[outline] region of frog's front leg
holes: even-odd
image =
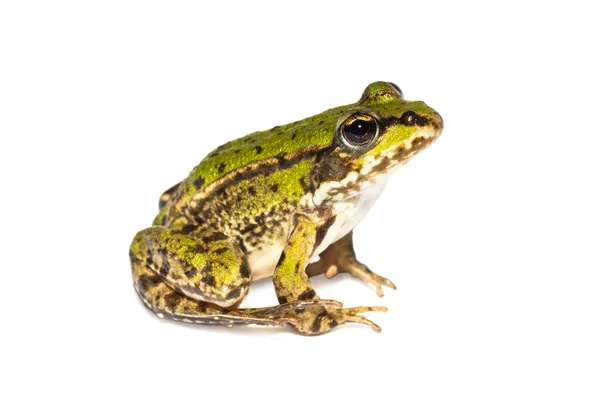
[[[352,231],[350,233],[328,246],[319,256],[319,260],[307,266],[307,272],[308,276],[312,276],[323,273],[328,278],[332,278],[339,273],[348,273],[352,276],[360,279],[375,286],[378,297],[383,297],[384,294],[381,286],[386,286],[396,290],[396,287],[390,280],[379,275],[370,270],[367,266],[357,260],[353,246]]]
[[[314,250],[317,234],[320,228],[319,224],[304,216],[299,216],[297,223],[286,245],[274,272],[273,279],[279,302],[283,305],[290,302],[316,300],[318,297],[312,287],[305,270],[310,257]],[[287,322],[299,332],[308,335],[317,335],[325,333],[338,325],[348,322],[362,323],[368,325],[377,331],[381,330],[377,325],[359,314],[372,311],[386,311],[387,307],[358,307],[345,309],[318,305],[313,305],[296,312],[288,312],[281,320]]]

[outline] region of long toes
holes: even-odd
[[[344,306],[341,302],[334,300],[318,299],[313,300],[309,300],[303,301],[301,300],[289,303],[282,304],[282,306],[288,306],[294,309],[304,309],[310,307],[317,306],[321,306],[327,308],[340,309]]]
[[[317,306],[322,306],[328,308],[333,308],[338,309],[343,307],[343,304],[340,302],[335,300],[317,299],[316,300],[300,301],[299,300],[296,304],[300,306],[306,306],[304,307],[319,305]]]
[[[376,324],[370,320],[362,316],[358,315],[352,315],[348,317],[347,322],[351,322],[363,324],[370,326],[373,330],[377,332],[381,332],[381,328]]]
[[[382,284],[394,290],[398,289],[397,288],[390,280],[386,278],[382,278],[382,280],[381,284]]]
[[[385,306],[362,306],[360,307],[355,307],[347,308],[340,310],[348,315],[352,315],[351,316],[368,312],[385,312],[389,309]]]
[[[383,297],[384,293],[382,287],[382,285],[390,288],[396,291],[396,287],[389,279],[381,277],[378,277],[376,284],[375,282],[374,284],[377,290],[377,294],[379,297]]]

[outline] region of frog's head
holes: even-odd
[[[328,189],[328,195],[337,198],[341,198],[354,195],[391,173],[433,142],[440,136],[443,128],[443,120],[437,112],[421,101],[406,101],[399,87],[392,83],[384,82],[376,82],[369,85],[358,102],[342,108],[335,130],[334,145],[329,153],[323,155],[320,168],[322,181],[338,181]]]

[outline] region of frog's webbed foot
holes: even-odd
[[[377,332],[381,332],[381,328],[373,322],[360,314],[368,312],[383,312],[387,311],[387,307],[381,306],[341,308],[341,303],[335,301],[325,300],[311,300],[313,301],[294,302],[281,305],[283,311],[284,306],[288,306],[288,310],[276,320],[279,322],[284,322],[290,325],[301,334],[314,336],[326,333],[337,326],[348,322],[364,324],[370,327]]]
[[[376,288],[377,294],[380,298],[384,295],[382,287],[386,286],[396,290],[396,286],[388,279],[377,274],[372,271],[364,264],[358,261],[355,255],[353,244],[352,231],[345,236],[330,245],[320,254],[317,262],[310,264],[306,267],[306,272],[308,276],[313,276],[319,274],[324,274],[328,278],[332,278],[340,273],[348,273],[352,276],[371,284]]]
[[[337,253],[334,255],[330,254],[322,254],[320,259],[316,262],[308,265],[306,269],[308,276],[313,276],[321,273],[330,279],[341,273],[348,273],[352,276],[371,284],[375,287],[379,297],[383,297],[384,293],[382,287],[386,286],[395,290],[396,286],[388,279],[377,274],[372,271],[364,264],[359,262],[355,257],[347,255],[341,255]]]
[[[350,262],[342,266],[330,265],[325,273],[326,278],[332,278],[341,272],[345,272],[363,281],[371,284],[376,288],[376,292],[379,297],[383,297],[384,293],[382,287],[385,286],[395,290],[396,286],[390,280],[375,273],[369,269],[366,265],[361,263],[354,259]]]

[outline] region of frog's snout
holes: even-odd
[[[431,117],[430,118],[431,124],[434,129],[436,136],[438,136],[442,133],[444,125],[444,123],[443,119],[440,114],[435,111],[433,111],[433,113]]]

